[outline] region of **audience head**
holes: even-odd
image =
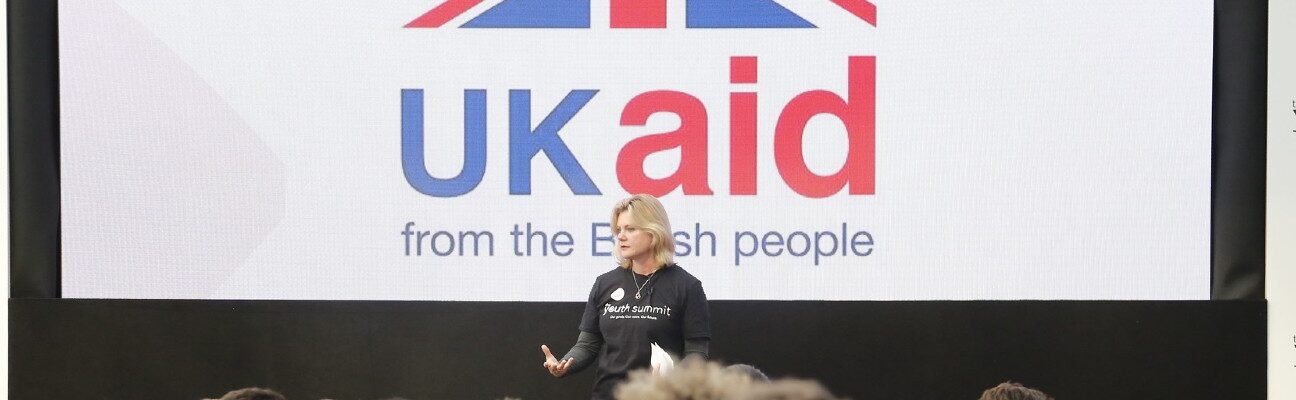
[[[285,397],[276,391],[269,389],[252,387],[234,390],[227,393],[218,400],[285,400]]]
[[[1041,391],[1023,386],[1021,384],[1009,381],[1000,384],[983,392],[978,400],[1051,400],[1053,399]]]
[[[764,374],[754,367],[747,365],[731,368],[721,367],[718,363],[687,359],[665,374],[658,375],[646,370],[632,371],[627,381],[616,389],[614,395],[617,399],[652,400],[806,400],[836,400],[837,398],[821,385],[814,381],[793,379],[761,380]]]
[[[753,366],[748,364],[734,364],[725,368],[729,372],[747,375],[755,381],[760,382],[768,382],[769,378],[760,370]]]

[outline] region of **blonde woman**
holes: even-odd
[[[540,346],[545,359],[543,366],[556,378],[582,370],[597,359],[597,371],[592,399],[611,399],[614,387],[627,379],[628,371],[650,367],[652,344],[656,344],[677,359],[684,357],[707,358],[710,338],[710,323],[706,297],[700,281],[673,262],[674,240],[668,217],[661,203],[653,196],[640,194],[623,200],[615,205],[611,214],[612,230],[615,235],[617,248],[614,254],[619,266],[597,277],[590,293],[580,325],[577,343],[561,360],[555,357],[546,345]]]

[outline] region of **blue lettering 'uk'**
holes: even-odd
[[[573,90],[532,130],[531,123],[531,90],[510,90],[509,158],[510,162],[509,186],[511,195],[531,195],[531,160],[542,150],[575,195],[600,195],[600,192],[558,133],[578,111],[582,109],[598,91],[594,90]]]
[[[432,177],[427,171],[425,161],[424,138],[425,140],[423,93],[422,89],[401,89],[402,168],[407,181],[414,189],[429,196],[440,197],[453,197],[465,194],[471,191],[481,182],[486,164],[486,90],[464,90],[464,161],[461,171],[457,176],[447,179]]]

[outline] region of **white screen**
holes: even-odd
[[[617,29],[609,1],[591,1],[584,28],[471,28],[473,23],[571,23],[551,10],[581,10],[580,1],[487,0],[454,15],[441,27],[406,27],[441,1],[84,1],[59,4],[63,293],[64,297],[572,301],[584,299],[595,276],[614,267],[610,243],[593,241],[615,202],[635,192],[671,187],[662,197],[680,241],[678,263],[703,281],[710,299],[926,300],[931,299],[1209,299],[1212,2],[876,1],[875,17],[861,16],[831,1],[748,0],[723,12],[668,1],[663,28]],[[482,157],[464,146],[477,124],[468,110],[484,110],[484,172],[453,184],[434,184],[421,177],[450,179]],[[815,28],[706,28],[725,21],[790,22],[789,13]],[[756,83],[731,75],[731,57],[755,57]],[[527,224],[547,237],[518,242],[510,232]],[[424,147],[414,147],[407,133],[420,113]],[[679,130],[639,162],[653,135]],[[731,93],[755,93],[755,108],[731,102]],[[640,127],[623,114],[657,111]],[[755,143],[754,163],[734,154]],[[464,230],[485,234],[476,251]],[[755,116],[754,135],[741,127],[747,114]]]

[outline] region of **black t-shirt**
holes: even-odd
[[[710,338],[710,324],[706,298],[700,281],[675,264],[660,269],[650,276],[634,274],[630,269],[618,267],[597,277],[590,293],[579,330],[601,335],[604,341],[598,357],[598,364],[593,398],[611,398],[613,387],[624,380],[629,370],[650,367],[650,343],[656,343],[678,360],[683,355],[685,339]],[[636,300],[636,292],[641,295]]]

